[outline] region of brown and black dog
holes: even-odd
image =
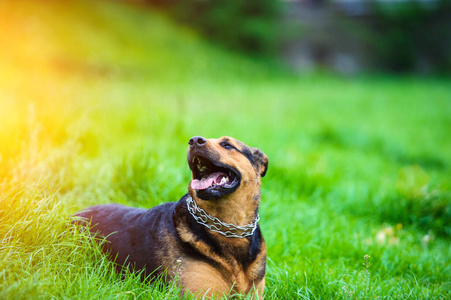
[[[76,215],[90,221],[92,226],[89,231],[99,233],[107,239],[106,250],[119,266],[127,266],[135,270],[143,269],[153,278],[166,272],[169,279],[176,277],[184,293],[188,291],[197,296],[219,296],[237,294],[250,294],[262,298],[265,283],[266,253],[266,246],[258,224],[258,210],[261,197],[260,192],[261,179],[267,171],[268,157],[257,148],[251,148],[234,138],[224,137],[217,139],[207,139],[197,136],[189,139],[188,163],[192,173],[192,180],[188,188],[188,193],[177,202],[166,203],[148,210],[128,207],[116,204],[98,205]]]

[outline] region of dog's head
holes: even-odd
[[[233,138],[229,137],[222,137],[218,139],[207,139],[197,136],[189,139],[188,162],[189,166],[192,172],[192,180],[190,184],[189,189],[192,195],[203,200],[220,199],[238,190],[244,189],[245,184],[260,187],[260,178],[265,176],[268,166],[268,158],[263,152],[256,148],[252,148]]]

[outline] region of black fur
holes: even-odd
[[[150,279],[154,279],[165,271],[161,266],[164,254],[168,252],[170,246],[162,235],[170,234],[178,245],[177,249],[186,257],[187,256],[195,260],[206,262],[221,270],[220,265],[210,258],[202,254],[188,243],[182,241],[176,229],[181,224],[187,225],[190,231],[194,234],[195,238],[207,244],[213,252],[220,256],[225,256],[224,251],[228,251],[228,245],[219,244],[205,226],[197,223],[187,210],[186,198],[188,193],[177,202],[164,203],[149,210],[124,206],[119,204],[97,205],[75,215],[85,220],[76,222],[83,225],[90,225],[90,231],[96,233],[105,238],[104,251],[117,263],[119,268],[126,266],[133,270],[145,270],[144,274],[145,278],[150,275]],[[262,236],[258,226],[253,235],[248,237],[250,247],[236,254],[237,259],[245,269],[256,259],[262,244]]]
[[[157,253],[164,253],[168,246],[161,236],[160,232],[166,232],[175,235],[176,230],[172,221],[174,209],[180,204],[181,199],[179,202],[166,203],[155,207],[149,210],[129,207],[117,204],[110,204],[94,206],[76,215],[83,218],[91,225],[91,232],[99,233],[101,236],[105,237],[107,241],[104,245],[104,249],[117,264],[121,266],[127,266],[133,269],[138,270],[145,269],[147,275],[152,273],[152,277],[162,274],[161,265],[161,258]]]

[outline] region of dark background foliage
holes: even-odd
[[[230,48],[252,53],[253,54],[274,54],[277,48],[278,40],[277,24],[281,14],[281,2],[272,0],[217,0],[213,1],[171,0],[167,1],[161,0],[149,0],[148,3],[166,11],[177,20],[195,28],[212,40]]]
[[[430,71],[442,73],[451,70],[451,1],[444,0],[430,2],[408,1],[399,3],[395,6],[377,2],[372,2],[372,20],[367,23],[368,36],[367,40],[373,55],[372,63],[375,69],[403,72],[416,70],[423,71]]]
[[[318,33],[325,36],[316,38],[323,41],[321,45],[312,44],[313,51],[333,51],[336,46],[334,42],[323,44],[324,40],[341,40],[340,36],[352,36],[355,43],[364,49],[363,60],[358,63],[362,65],[363,71],[377,71],[399,73],[413,72],[426,73],[446,73],[451,71],[451,0],[439,0],[437,1],[408,1],[384,2],[378,1],[362,2],[365,12],[358,17],[336,10],[338,2],[328,1],[305,1],[301,3],[307,10],[313,7],[317,10],[331,10],[330,18],[344,20],[348,25]],[[197,30],[209,39],[230,49],[247,52],[255,55],[281,57],[284,41],[305,38],[311,28],[302,25],[303,19],[299,19],[301,26],[295,22],[286,22],[286,16],[292,6],[289,2],[274,0],[167,0],[146,0],[147,4],[156,7],[170,15],[176,20]],[[314,52],[313,60],[325,56]],[[324,66],[323,60],[316,64]]]

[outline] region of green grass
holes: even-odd
[[[265,297],[269,299],[445,299],[451,298],[451,87],[448,79],[383,77],[339,78],[328,75],[297,76],[285,72],[276,64],[234,54],[203,41],[194,33],[143,7],[110,2],[7,1],[0,3],[0,169],[0,299],[141,299],[178,298],[178,288],[142,283],[137,274],[118,275],[89,235],[73,230],[70,214],[91,205],[112,202],[148,208],[161,203],[178,200],[187,190],[190,174],[186,161],[187,140],[192,136],[216,137],[230,135],[263,150],[269,157],[269,169],[262,186],[261,225],[268,247],[268,262]]]

